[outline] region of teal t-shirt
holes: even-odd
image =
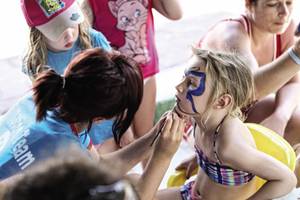
[[[5,115],[0,117],[0,180],[7,178],[28,168],[37,162],[52,156],[59,150],[70,147],[71,143],[77,145],[85,151],[91,147],[92,143],[88,133],[84,131],[78,135],[74,134],[69,124],[58,118],[57,111],[55,110],[47,112],[46,118],[39,122],[35,122],[35,108],[31,93],[23,98],[8,111]]]
[[[48,51],[48,60],[47,65],[54,69],[57,73],[62,74],[64,73],[64,71],[69,63],[76,54],[78,54],[81,50],[79,38],[75,43],[72,48],[67,51],[59,52]],[[99,47],[107,50],[111,50],[109,43],[106,39],[103,34],[93,29],[90,29],[90,35],[92,42],[92,46],[95,47]]]

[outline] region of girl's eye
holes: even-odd
[[[187,84],[190,90],[191,89],[196,89],[197,88],[197,84],[193,81],[190,79],[187,80]]]
[[[270,7],[274,7],[278,6],[279,2],[277,1],[269,1],[268,3],[267,1],[267,6]]]
[[[277,3],[273,3],[271,4],[267,4],[268,7],[276,7],[277,5]]]

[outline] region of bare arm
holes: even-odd
[[[179,0],[153,0],[153,8],[163,15],[164,16],[169,19],[173,20],[177,20],[181,18],[182,16],[182,10],[180,5],[178,1]]]
[[[114,152],[106,154],[100,156],[99,164],[101,164],[101,159],[105,162],[111,163],[116,166],[122,166],[121,171],[120,169],[118,177],[122,177],[139,162],[144,159],[150,154],[153,149],[150,145],[155,136],[157,130],[157,126],[156,126],[147,134],[146,134],[133,142],[127,146]]]
[[[295,176],[293,172],[286,166],[279,161],[272,157],[264,153],[259,151],[254,147],[249,144],[240,134],[244,131],[244,132],[249,130],[245,127],[236,131],[234,135],[232,132],[225,132],[231,134],[230,138],[227,138],[227,142],[223,142],[223,146],[221,145],[219,153],[221,161],[230,166],[237,169],[250,172],[255,175],[264,179],[268,181],[256,192],[256,193],[249,198],[249,200],[274,199],[283,196],[291,191],[295,186],[297,181]]]
[[[100,155],[99,161],[101,165],[101,159],[105,162],[111,163],[116,166],[122,166],[121,170],[119,172],[119,177],[122,177],[131,169],[138,163],[144,159],[149,156],[149,155],[153,150],[154,145],[150,146],[157,133],[164,122],[165,117],[162,117],[158,123],[146,134],[125,147],[114,152],[109,153]]]
[[[283,58],[278,62],[274,61],[260,68],[256,72],[254,76],[258,94],[258,98],[263,97],[278,90],[276,100],[278,112],[281,112],[285,117],[289,119],[293,111],[298,103],[300,102],[299,98],[300,77],[297,68],[296,63],[291,60],[286,51],[293,45],[298,55],[300,55],[300,41],[296,39],[294,35],[294,31],[296,28],[296,24],[293,19],[290,24],[285,33],[281,35],[282,43],[283,50],[285,55],[281,56]],[[270,77],[265,81],[261,80],[266,77]],[[266,67],[269,69],[262,69]]]
[[[265,65],[254,72],[254,78],[256,89],[256,94],[257,98],[259,98],[267,95],[278,90],[281,87],[289,80],[297,74],[297,73],[300,69],[300,65],[298,65],[292,60],[288,54],[288,52],[286,52],[277,59],[271,63]],[[300,40],[298,40],[293,47],[294,50],[299,57],[300,57]]]
[[[268,181],[252,196],[248,199],[251,200],[272,199],[276,198],[281,197],[287,194],[296,186],[297,180],[294,174],[288,167],[284,165],[279,161],[274,158],[254,149],[246,149],[246,148],[241,151],[247,151],[247,156],[251,156],[248,162],[244,162],[245,170],[249,169],[249,171],[258,176]],[[243,163],[241,166],[242,167]]]
[[[271,117],[275,115],[275,119],[279,119],[281,122],[283,126],[283,130],[277,130],[278,133],[283,134],[285,126],[286,126],[294,111],[300,101],[300,79],[299,72],[282,87],[277,91],[276,96],[276,102],[275,109]],[[296,39],[294,36],[294,31],[296,27],[295,23],[292,21],[285,33],[281,35],[283,46],[283,51],[286,51],[295,43]]]
[[[276,132],[282,135],[284,134],[284,130],[294,111],[299,104],[300,100],[300,79],[298,74],[294,77],[287,83],[281,88],[279,90],[276,94],[275,103],[275,110],[267,120],[271,120],[271,125],[272,123],[273,125],[271,117],[275,117],[276,121],[280,123],[278,125],[282,124],[280,125],[283,127],[279,128],[278,126],[279,130],[274,129]],[[272,126],[268,126],[265,122],[265,121],[262,123],[268,127],[272,128]]]
[[[249,66],[253,70],[255,89],[255,95],[257,100],[268,95],[269,94],[277,91],[292,78],[296,75],[300,68],[289,56],[287,52],[274,61],[261,67],[258,67],[258,64],[252,52],[249,38],[242,25],[238,22],[223,22],[218,25],[212,30],[210,31],[202,42],[203,48],[214,50],[229,51],[237,53],[244,56]],[[293,47],[298,56],[300,56],[300,40],[297,40]]]
[[[162,180],[169,166],[171,161],[174,154],[178,148],[184,131],[184,123],[177,115],[173,113],[172,115],[169,115],[165,126],[158,141],[157,142],[154,151],[150,160],[144,172],[139,180],[137,185],[137,189],[140,194],[141,200],[151,200],[153,199]]]

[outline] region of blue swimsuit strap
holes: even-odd
[[[215,157],[219,165],[221,165],[221,162],[217,153],[216,148],[216,142],[219,132],[219,130],[224,121],[227,116],[226,114],[225,116],[221,121],[217,127],[214,134],[213,143],[213,149]],[[196,126],[197,126],[196,122],[194,122],[194,126],[193,133],[194,138],[195,138]]]

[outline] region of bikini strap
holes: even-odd
[[[275,48],[274,53],[275,59],[279,57],[283,52],[282,51],[282,39],[280,34],[277,34],[275,39],[276,39],[275,43],[275,47],[273,48]],[[244,26],[249,36],[250,36],[251,32],[251,28],[250,24],[251,25],[248,19],[245,15],[241,15],[242,19],[244,20],[245,24]]]
[[[214,134],[213,143],[213,149],[215,158],[217,161],[220,166],[221,164],[221,162],[217,153],[216,146],[216,141],[219,134],[219,130],[224,121],[227,116],[226,114],[225,116],[219,124],[216,129]]]
[[[193,137],[195,138],[196,131],[196,127],[197,125],[195,121],[194,120],[193,129]]]
[[[251,32],[250,31],[251,27],[250,26],[250,22],[249,22],[247,17],[245,15],[241,15],[242,19],[244,20],[245,24],[243,24],[246,30],[246,31],[250,37]]]
[[[275,59],[279,57],[282,53],[281,49],[282,49],[281,43],[282,39],[281,41],[281,36],[282,35],[278,34],[276,36],[276,40],[275,55]]]

